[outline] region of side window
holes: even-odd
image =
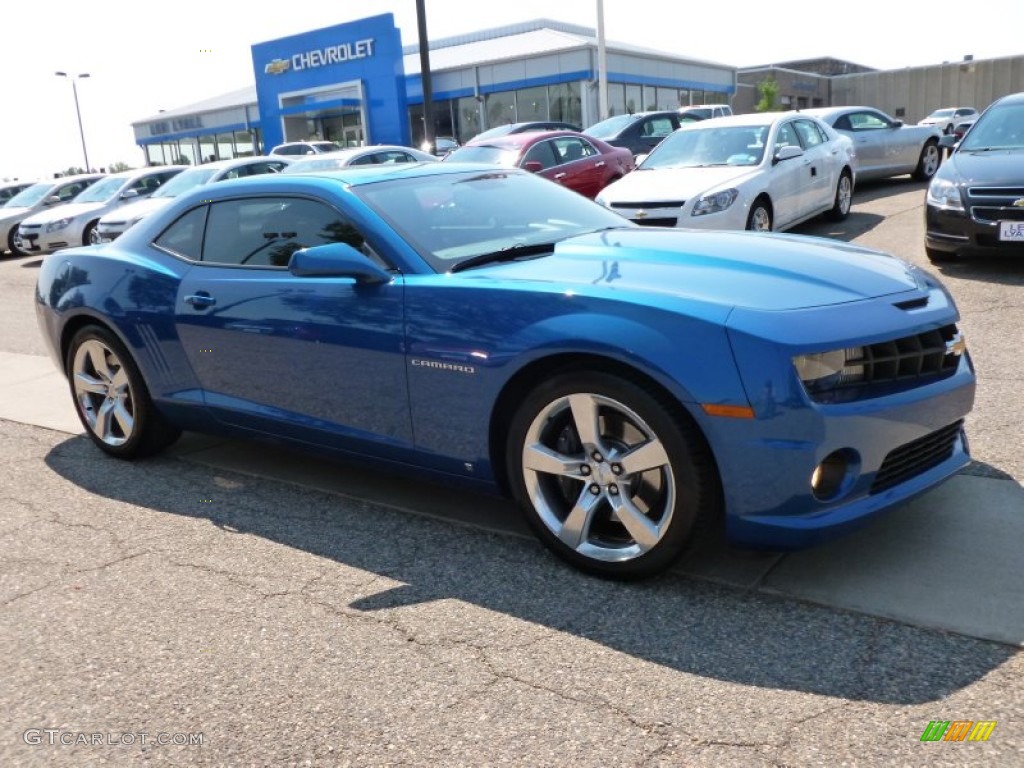
[[[59,198],[61,202],[65,202],[71,199],[82,191],[87,185],[81,182],[77,182],[59,188],[54,194]]]
[[[593,148],[590,145],[575,137],[560,137],[552,140],[558,154],[561,159],[561,163],[568,163],[577,161],[583,159],[589,155]]]
[[[659,117],[646,120],[642,128],[642,135],[650,137],[663,137],[667,136],[675,130],[675,126],[670,118],[666,117]]]
[[[792,121],[782,125],[779,130],[776,140],[776,150],[788,146],[800,146],[798,138],[794,130]]]
[[[219,202],[211,205],[202,254],[203,262],[258,267],[285,267],[295,250],[335,242],[344,242],[373,257],[363,235],[337,211],[320,202],[302,198],[252,198]]]
[[[555,166],[562,162],[559,156],[557,156],[552,141],[543,141],[533,146],[525,155],[522,162],[523,167],[529,162],[540,162],[544,170]]]
[[[850,121],[854,131],[865,131],[886,129],[890,126],[889,122],[880,115],[873,112],[859,112],[850,114]]]
[[[188,259],[196,261],[200,260],[203,236],[203,232],[207,210],[206,205],[191,210],[180,217],[159,235],[154,242],[156,246]]]
[[[374,154],[370,153],[359,157],[352,160],[349,164],[353,166],[372,165],[378,162]]]
[[[851,131],[853,130],[849,115],[843,115],[838,118],[834,124],[834,128],[838,130]]]
[[[823,144],[825,140],[818,127],[818,126],[808,120],[797,120],[794,124],[803,148],[807,149]]]

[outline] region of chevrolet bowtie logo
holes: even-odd
[[[644,210],[639,210],[633,214],[633,218],[637,219],[641,219],[646,218],[649,214]]]
[[[275,59],[265,65],[265,74],[280,74],[287,71],[291,68],[291,61],[288,59]]]
[[[1015,200],[1011,205],[1015,207],[1024,207],[1024,198],[1020,198],[1020,199]]]
[[[957,332],[954,337],[946,342],[946,353],[961,357],[967,350],[966,340],[961,333]]]

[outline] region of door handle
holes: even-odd
[[[603,167],[607,164],[603,161],[596,162],[595,167],[601,168],[599,167]]]
[[[206,292],[198,292],[198,293],[185,297],[184,302],[196,309],[204,309],[216,304],[216,299]]]
[[[560,173],[554,175],[554,179],[559,179],[563,178],[567,175],[564,171]]]

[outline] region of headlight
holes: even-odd
[[[946,179],[934,178],[929,186],[927,194],[927,203],[940,208],[951,210],[963,211],[964,208],[958,185],[952,181]]]
[[[144,217],[141,215],[130,219],[126,221],[124,226],[125,230],[132,227],[140,221]]]
[[[45,232],[49,233],[63,229],[70,225],[73,220],[73,217],[67,217],[48,223],[45,228]]]
[[[856,347],[798,356],[793,358],[795,368],[806,389],[812,393],[827,391],[842,385],[852,384],[863,380],[865,372],[864,348]]]
[[[691,215],[697,216],[720,212],[725,210],[732,205],[738,196],[738,189],[728,189],[701,197],[693,208]]]

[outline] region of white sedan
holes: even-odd
[[[855,180],[853,143],[819,120],[799,112],[743,115],[710,119],[682,127],[665,139],[633,172],[605,188],[596,198],[598,202],[641,225],[729,230],[782,231],[825,212],[838,221],[849,214]]]

